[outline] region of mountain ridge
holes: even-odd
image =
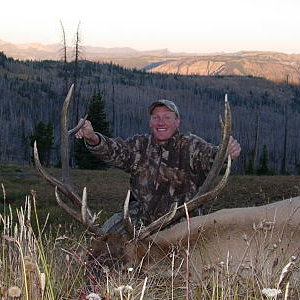
[[[56,60],[60,59],[59,51],[64,47],[60,44],[49,44],[45,45],[40,43],[30,43],[16,44],[4,41],[0,39],[0,51],[4,52],[7,56],[11,56],[15,59],[25,60],[35,58],[32,60],[44,60],[49,59]],[[175,54],[167,49],[161,49],[147,50],[143,51],[134,49],[130,47],[111,47],[87,46],[83,46],[82,49],[83,55],[89,60],[90,54],[94,59],[94,54],[98,54],[99,58],[111,58],[109,57],[123,58],[143,56],[149,55],[156,56],[171,56],[175,55]],[[188,56],[188,53],[176,53],[176,55],[180,55]],[[29,57],[27,52],[21,52],[25,50],[26,51],[31,51],[31,55]],[[69,52],[72,52],[72,47],[67,47]]]
[[[260,77],[277,82],[286,82],[294,84],[300,84],[300,54],[290,54],[273,51],[240,51],[233,53],[178,53],[172,52],[167,49],[158,49],[142,51],[127,47],[114,47],[110,48],[94,46],[85,46],[81,48],[80,58],[84,60],[107,63],[111,63],[131,69],[135,68],[149,72],[154,72],[187,75],[202,75],[215,76],[232,75]],[[61,60],[63,56],[63,46],[60,44],[52,44],[46,45],[39,43],[15,44],[4,41],[0,39],[0,50],[6,55],[15,59],[24,60]],[[73,47],[67,47],[68,58],[72,59],[73,55]]]
[[[278,52],[250,51],[243,51],[232,54],[214,55],[187,57],[173,59],[159,64],[147,69],[148,72],[158,72],[171,74],[175,73],[183,75],[196,75],[219,76],[231,75],[260,77],[277,82],[285,82],[295,84],[300,84],[300,54],[287,54]]]

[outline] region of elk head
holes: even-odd
[[[121,236],[117,234],[104,234],[100,226],[95,224],[96,215],[91,212],[87,205],[86,187],[81,196],[76,192],[70,180],[69,163],[69,137],[80,129],[87,117],[87,115],[74,129],[68,130],[68,122],[67,113],[73,90],[73,85],[72,85],[65,99],[62,110],[61,117],[61,150],[62,172],[62,180],[59,180],[50,175],[40,164],[36,142],[34,145],[34,155],[35,165],[38,171],[49,183],[55,187],[55,194],[58,205],[75,219],[85,225],[89,231],[95,234],[97,238],[92,242],[91,253],[91,257],[97,259],[100,265],[110,267],[117,261],[121,261],[125,264],[133,259],[138,261],[145,257],[146,252],[149,260],[154,259],[158,256],[165,255],[168,251],[169,245],[157,245],[152,237],[159,231],[168,225],[184,216],[204,203],[216,197],[225,186],[230,172],[231,162],[230,156],[227,155],[227,149],[230,136],[231,124],[231,116],[229,104],[226,95],[225,100],[225,118],[224,125],[221,121],[222,133],[222,139],[212,167],[204,183],[194,197],[184,205],[178,207],[175,203],[169,212],[152,223],[148,226],[136,231],[131,221],[128,209],[129,199],[129,191],[124,204],[124,226],[129,236]],[[213,187],[221,169],[228,156],[227,167],[224,175],[217,185]],[[73,207],[70,206],[60,198],[59,192],[65,195],[72,202]]]

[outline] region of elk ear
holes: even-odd
[[[115,257],[119,257],[123,255],[124,251],[125,239],[119,234],[113,233],[109,233],[101,238],[101,240],[103,244],[105,249],[109,249],[111,256]]]

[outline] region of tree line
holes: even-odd
[[[243,173],[295,174],[299,172],[300,156],[300,133],[299,129],[300,101],[300,89],[297,85],[275,83],[261,78],[232,76],[186,76],[175,74],[148,73],[144,71],[126,69],[113,64],[104,64],[79,60],[76,66],[78,74],[77,81],[77,113],[70,126],[75,126],[78,118],[86,113],[91,105],[94,97],[99,97],[103,100],[101,112],[96,112],[96,119],[103,120],[105,115],[111,135],[126,138],[135,134],[148,132],[148,106],[152,101],[162,98],[173,100],[179,107],[182,118],[181,132],[192,132],[215,144],[220,140],[219,114],[223,114],[225,93],[227,93],[231,105],[233,118],[233,134],[240,142],[242,146],[241,157],[234,163],[234,172]],[[66,93],[66,81],[64,69],[72,70],[74,63],[55,61],[21,61],[10,59],[0,52],[0,122],[1,126],[0,145],[0,161],[15,161],[21,163],[31,163],[30,137],[35,135],[39,122],[53,127],[53,143],[49,156],[49,165],[59,165],[59,150],[60,112]],[[80,165],[77,158],[76,166]],[[73,80],[69,79],[68,86]]]

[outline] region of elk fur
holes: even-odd
[[[267,275],[278,273],[290,260],[298,257],[300,249],[300,196],[258,207],[252,207],[228,209],[223,209],[210,214],[191,218],[189,222],[190,234],[186,222],[182,222],[162,231],[157,232],[144,240],[128,240],[123,237],[113,238],[115,242],[111,243],[109,235],[105,237],[106,243],[95,242],[92,247],[92,252],[97,259],[97,253],[105,253],[109,244],[113,244],[112,254],[126,266],[137,266],[142,263],[144,268],[149,268],[158,263],[160,268],[162,263],[170,269],[171,265],[170,255],[176,252],[177,266],[181,266],[181,271],[185,272],[186,260],[188,256],[189,261],[191,278],[199,279],[210,269],[215,269],[225,265],[229,272],[235,273],[240,272],[247,274],[262,271]],[[186,249],[189,237],[190,249],[187,257]]]

